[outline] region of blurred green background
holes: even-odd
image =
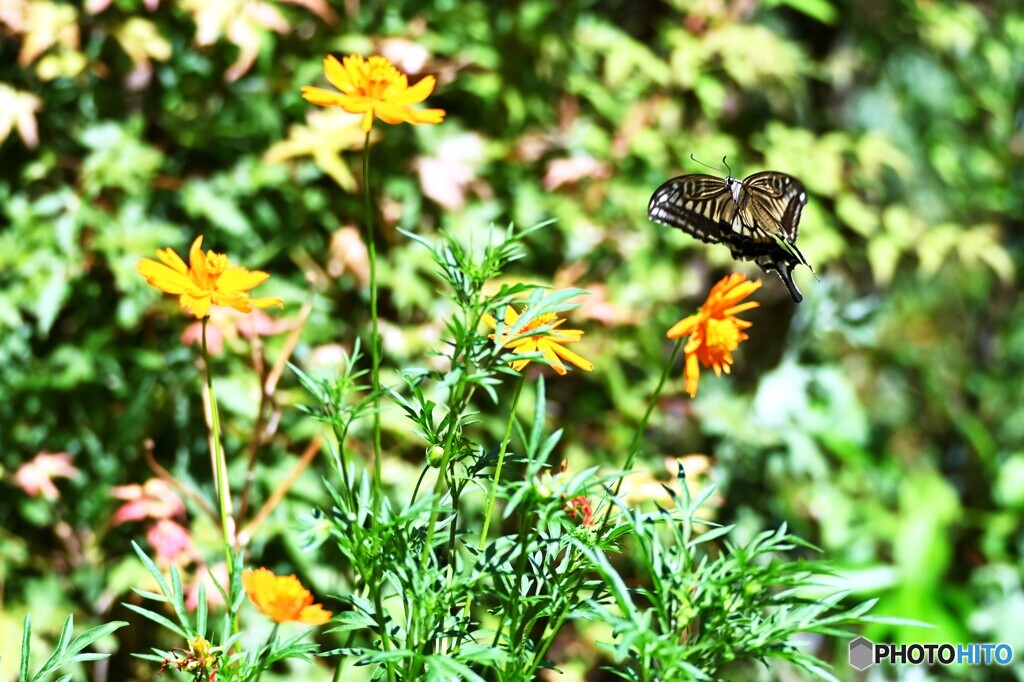
[[[368,328],[359,182],[360,118],[311,106],[299,97],[300,85],[324,85],[323,55],[384,54],[415,80],[433,73],[439,82],[427,105],[448,110],[441,126],[375,126],[372,173],[381,226],[383,330],[388,368],[423,365],[437,346],[448,304],[438,293],[428,253],[395,229],[430,235],[443,228],[479,242],[495,226],[558,220],[534,238],[514,277],[592,291],[569,325],[587,330],[578,348],[598,369],[548,383],[552,423],[567,430],[559,456],[578,468],[619,465],[668,353],[664,330],[697,307],[714,281],[737,268],[759,277],[756,269],[645,218],[648,197],[664,180],[727,157],[736,176],[770,168],[799,177],[810,192],[798,243],[821,277],[796,272],[806,300],[796,306],[775,276],[767,277],[731,377],[704,373],[696,400],[683,395],[679,369],[650,426],[640,468],[665,481],[679,456],[705,454],[717,492],[716,520],[737,523],[742,538],[783,522],[821,548],[858,599],[880,597],[875,613],[927,621],[934,630],[880,625],[863,633],[876,641],[1008,642],[1024,655],[1024,388],[1024,303],[1019,295],[1024,254],[1024,7],[1013,1],[866,0],[518,1],[454,0],[90,0],[86,2],[0,1],[0,477],[0,678],[15,674],[21,619],[31,610],[37,638],[52,636],[68,612],[82,625],[126,615],[119,603],[144,575],[128,544],[144,534],[141,524],[113,525],[109,487],[151,479],[145,449],[178,478],[210,490],[196,351],[180,339],[190,321],[133,270],[136,261],[167,245],[184,254],[195,235],[241,264],[273,273],[257,294],[287,299],[275,320],[295,321],[304,300],[313,306],[292,360],[312,371],[328,371]],[[324,500],[316,462],[254,540],[253,557],[303,577],[319,595],[333,588],[328,558],[303,555],[290,528],[295,517]],[[250,349],[234,318],[223,317],[225,347],[217,362],[228,450],[240,472],[259,398]],[[294,407],[309,400],[287,372],[271,407],[280,422],[260,454],[258,503],[290,469],[318,427]],[[388,484],[407,490],[422,465],[423,450],[396,409],[385,415]],[[68,452],[79,476],[56,481],[60,496],[30,495],[15,474],[40,452]],[[91,679],[151,679],[156,671],[127,657],[156,643],[151,629],[137,623]],[[553,652],[569,681],[595,671],[603,660],[583,627]],[[190,507],[193,535],[215,554],[215,529]],[[935,678],[994,679],[992,670],[929,670]],[[284,345],[283,324],[264,339],[271,362]],[[833,649],[838,676],[852,679],[841,641]],[[1024,681],[1024,666],[1017,662],[997,674]]]

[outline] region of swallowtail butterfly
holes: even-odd
[[[653,193],[648,208],[648,218],[654,222],[678,228],[707,243],[722,243],[729,247],[734,259],[754,260],[766,273],[774,270],[780,277],[797,303],[803,298],[792,278],[792,270],[801,263],[813,269],[796,246],[801,211],[807,202],[806,192],[800,181],[789,175],[772,171],[764,171],[749,176],[741,181],[730,176],[723,178],[701,174],[684,175],[667,181]]]

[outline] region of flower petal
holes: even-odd
[[[408,122],[416,124],[438,124],[443,122],[446,111],[438,108],[415,110],[409,109],[409,115]]]
[[[198,292],[194,293],[183,293],[179,299],[179,305],[184,309],[188,309],[192,315],[200,319],[207,316],[212,302],[210,293],[205,292]]]
[[[315,625],[321,625],[327,623],[331,618],[333,614],[329,611],[325,610],[320,604],[313,604],[302,609],[299,614],[298,620],[305,623]]]
[[[685,384],[686,386],[685,390],[689,394],[691,398],[695,397],[697,391],[700,372],[697,357],[693,354],[689,354],[686,358],[684,369]]]
[[[327,55],[323,61],[325,74],[329,82],[337,89],[347,94],[351,94],[357,90],[357,86],[353,78],[353,74],[332,55]],[[350,58],[346,58],[347,65]],[[363,59],[360,55],[359,60]]]
[[[232,266],[223,272],[217,280],[216,285],[217,289],[224,293],[234,293],[247,291],[261,284],[269,278],[269,274],[265,272],[256,270],[252,271],[240,266]]]
[[[666,338],[678,338],[692,334],[699,324],[700,319],[700,315],[691,315],[678,322],[669,329],[666,333]]]
[[[147,281],[151,285],[167,293],[174,294],[182,294],[196,287],[188,276],[167,265],[148,259],[141,259],[136,265],[136,269]]]
[[[201,248],[204,236],[200,235],[194,241],[190,249],[189,264],[193,281],[201,288],[207,287],[207,264],[206,257]]]
[[[542,340],[537,344],[541,351],[542,356],[559,375],[566,375],[567,371],[563,364],[554,351],[554,349],[558,345]]]
[[[571,350],[555,343],[550,343],[551,350],[572,364],[585,371],[593,371],[594,367],[593,363],[587,360]]]
[[[400,94],[390,99],[394,104],[407,106],[423,102],[433,91],[436,83],[436,77],[429,75],[423,78],[413,86],[407,88]]]
[[[348,98],[344,95],[329,91],[318,87],[310,86],[302,86],[301,90],[303,98],[312,103],[323,106],[337,106],[344,107],[344,103]]]
[[[183,260],[178,255],[176,252],[169,248],[159,249],[158,248],[157,253],[159,260],[169,267],[182,274],[187,274],[187,267]]]

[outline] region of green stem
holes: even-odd
[[[208,317],[204,317],[202,321],[202,352],[206,371],[207,385],[210,403],[213,447],[213,468],[218,497],[218,503],[227,565],[229,570],[233,568],[232,552],[233,520],[231,516],[232,510],[232,505],[227,477],[227,467],[224,452],[221,444],[219,412],[213,384],[211,363],[207,343],[207,331]]]
[[[377,302],[378,294],[374,221],[371,202],[370,181],[370,155],[369,151],[370,131],[367,131],[364,142],[363,155],[363,178],[366,237],[369,260],[371,331],[371,368],[374,414],[373,436],[374,454],[374,477],[373,516],[375,520],[379,517],[381,490],[381,434],[380,403],[380,388],[381,340],[379,336]]]
[[[378,328],[378,293],[374,223],[374,216],[372,210],[370,184],[370,131],[367,131],[364,141],[362,170],[363,178],[366,237],[369,260],[371,328],[371,369],[374,423],[373,428],[374,459],[373,504],[372,524],[380,524],[382,491],[381,466],[380,371],[382,346]],[[390,635],[387,629],[387,620],[384,612],[381,591],[382,585],[380,579],[375,579],[372,583],[368,583],[380,621],[382,650],[386,652],[391,649]],[[395,682],[394,668],[389,662],[384,662],[390,682]]]
[[[483,550],[485,546],[493,510],[505,454],[509,443],[519,401],[525,381],[522,375],[520,375],[507,422],[505,432],[500,448],[491,487],[488,496],[483,525],[481,533],[479,548]]]
[[[654,408],[657,404],[666,381],[673,368],[674,363],[682,347],[684,339],[680,337],[676,342],[670,357],[660,377],[654,393],[649,402],[628,450],[626,462],[623,468],[626,472],[632,467],[639,450],[639,445],[645,429]],[[619,484],[621,485],[621,478]]]

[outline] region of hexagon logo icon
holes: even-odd
[[[863,637],[859,637],[850,642],[849,649],[849,661],[851,666],[858,670],[862,671],[874,664],[874,657],[873,652],[874,646],[872,642]]]

